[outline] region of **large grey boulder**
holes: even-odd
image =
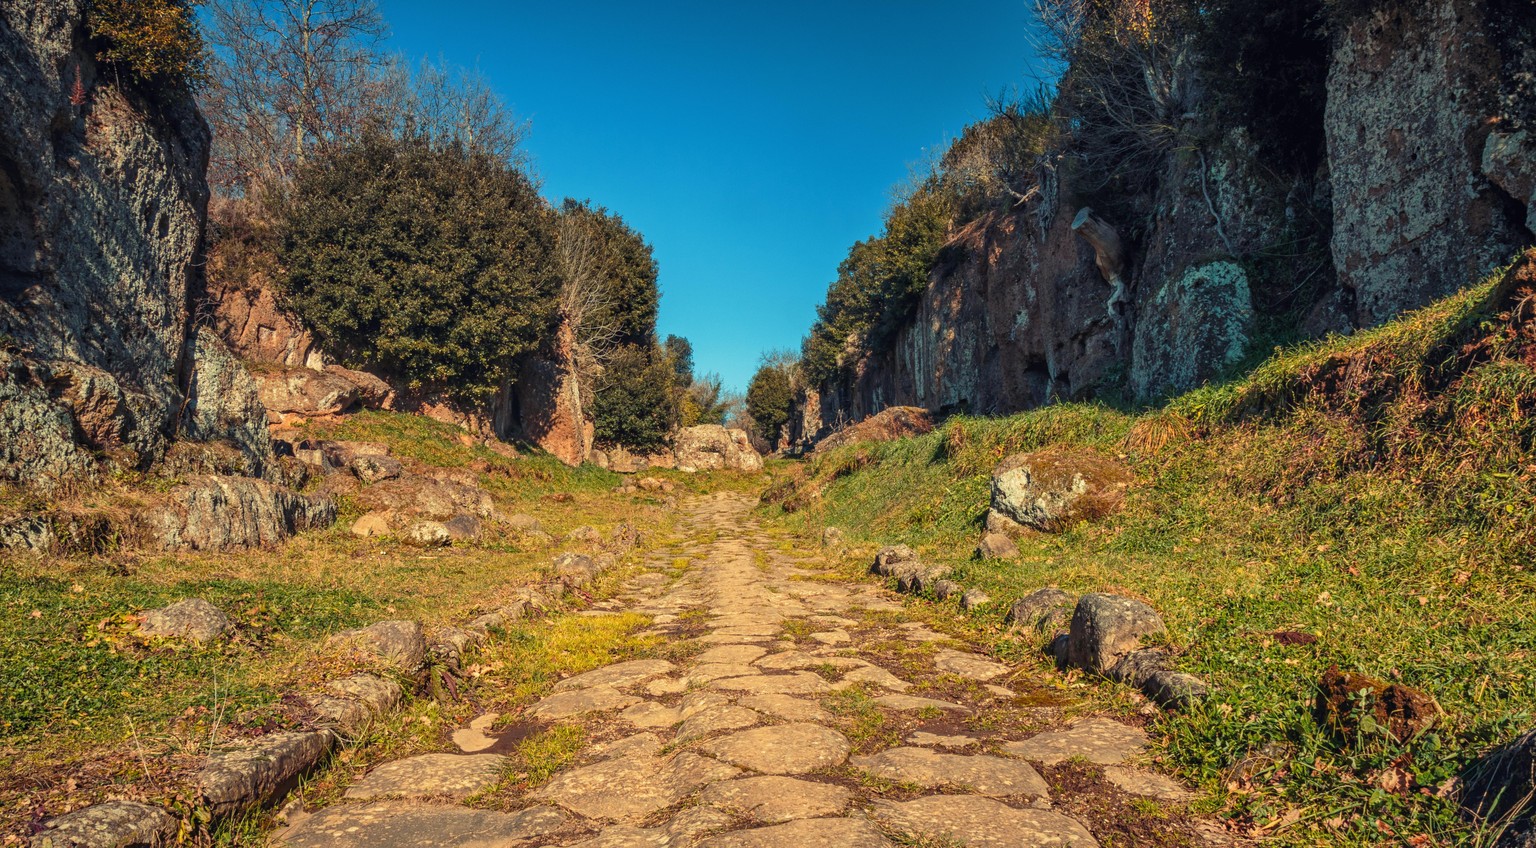
[[[198,331],[194,341],[194,369],[188,389],[186,409],[183,419],[183,435],[195,441],[225,443],[237,449],[242,459],[241,473],[276,481],[277,464],[264,410],[258,392],[257,382],[212,330],[205,328]]]
[[[206,644],[217,639],[230,629],[231,624],[227,616],[210,602],[200,598],[188,598],[161,608],[145,611],[138,632],[142,636],[160,638],[180,639],[199,644]]]
[[[1106,674],[1125,656],[1143,647],[1143,638],[1165,634],[1166,628],[1161,618],[1151,607],[1134,599],[1108,594],[1088,594],[1079,600],[1070,623],[1068,650],[1068,664],[1095,674]]]
[[[376,623],[367,627],[339,632],[330,637],[328,644],[353,656],[381,663],[408,673],[415,673],[423,667],[428,649],[424,632],[419,622],[404,620],[391,620]]]
[[[1032,453],[1011,455],[994,468],[991,485],[991,506],[994,511],[1025,527],[1044,532],[1054,532],[1069,528],[1079,522],[1099,519],[1117,510],[1132,479],[1128,470],[1118,462],[1086,449],[1056,447]]]
[[[138,521],[139,529],[151,546],[166,550],[184,549],[209,550],[274,545],[302,531],[330,526],[336,518],[336,505],[331,499],[300,495],[279,486],[252,478],[207,476],[192,478],[169,492],[163,502],[145,511]]]
[[[717,470],[760,471],[763,467],[762,457],[752,446],[745,431],[725,428],[719,425],[701,425],[680,430],[674,435],[673,448],[678,470],[686,472]]]
[[[573,588],[579,588],[589,585],[596,577],[600,571],[599,565],[589,556],[573,553],[564,553],[555,559],[553,566],[555,576],[563,585]]]
[[[341,375],[305,368],[260,372],[255,376],[260,385],[260,399],[266,410],[278,418],[288,415],[309,416],[331,415],[348,410],[357,403],[362,393],[361,387]]]

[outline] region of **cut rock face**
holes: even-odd
[[[711,838],[699,844],[699,848],[796,848],[888,848],[893,844],[884,837],[876,827],[866,820],[843,818],[823,818],[791,822],[786,824],[730,833]]]

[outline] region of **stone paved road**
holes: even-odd
[[[1101,843],[1186,845],[1218,840],[1214,828],[1181,812],[1190,794],[1176,782],[1138,766],[1146,738],[1135,727],[1102,717],[1064,721],[1059,696],[918,622],[908,621],[896,596],[872,585],[848,584],[819,571],[816,559],[787,556],[751,519],[748,499],[718,494],[684,505],[695,526],[716,530],[716,540],[673,580],[658,556],[655,570],[631,579],[618,599],[602,606],[652,615],[656,632],[696,649],[686,661],[640,660],[619,663],[564,680],[528,713],[539,721],[583,723],[598,740],[576,763],[517,801],[515,813],[472,809],[457,802],[497,784],[498,756],[452,751],[383,764],[351,788],[342,803],[303,817],[278,836],[279,845],[348,847],[553,845],[610,848],[649,846],[715,848],[862,848],[866,846],[1093,846]],[[485,748],[487,722],[480,721],[454,735],[466,752]],[[1140,830],[1155,819],[1163,833]]]

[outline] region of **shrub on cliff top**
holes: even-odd
[[[197,86],[206,80],[206,51],[193,8],[199,0],[93,0],[87,14],[87,25],[92,35],[102,43],[96,58],[141,83]]]
[[[509,377],[515,357],[536,347],[549,328],[560,280],[554,264],[554,216],[527,176],[496,157],[452,144],[440,146],[417,134],[396,138],[369,132],[357,143],[312,160],[299,174],[289,194],[278,203],[284,299],[334,352],[352,365],[378,367],[414,387],[440,387],[463,399],[485,398]]]

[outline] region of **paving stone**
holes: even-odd
[[[1096,848],[1097,842],[1081,823],[1067,816],[1046,810],[1014,808],[992,799],[970,796],[940,795],[920,798],[906,802],[879,802],[872,811],[875,819],[893,830],[929,840],[949,840],[942,844],[974,848],[1037,848]]]
[[[1120,766],[1105,766],[1103,775],[1112,784],[1122,791],[1132,794],[1174,802],[1188,801],[1194,797],[1194,793],[1177,781],[1167,776],[1154,772]]]
[[[907,737],[908,744],[925,747],[934,747],[950,749],[962,749],[981,742],[982,738],[966,735],[943,735],[919,730]]]
[[[717,707],[700,712],[686,719],[679,727],[675,738],[679,741],[699,739],[720,732],[752,727],[759,723],[762,715],[746,707],[726,705]]]
[[[649,756],[625,756],[562,772],[531,794],[535,799],[552,802],[589,819],[635,823],[682,800],[706,784],[735,777],[740,774],[739,770],[723,763],[687,751],[668,758]]]
[[[823,694],[832,691],[829,683],[823,678],[813,673],[803,672],[792,674],[765,674],[752,677],[725,678],[711,682],[708,687],[718,690],[742,692],[750,694],[776,693],[783,694]]]
[[[601,686],[621,688],[672,672],[676,667],[668,661],[651,659],[624,662],[606,666],[562,680],[552,689],[556,693]]]
[[[642,828],[629,825],[617,825],[606,828],[596,837],[576,843],[570,848],[672,848],[694,844],[698,836],[708,832],[723,830],[735,823],[734,818],[723,811],[709,807],[695,807],[681,812],[664,825],[650,828]]]
[[[719,835],[700,843],[698,848],[888,848],[893,845],[868,820],[847,818],[817,818]]]
[[[835,629],[831,630],[811,633],[809,638],[821,643],[829,645],[839,645],[846,644],[852,641],[852,637],[844,630],[840,629]]]
[[[940,700],[902,694],[891,694],[875,698],[876,703],[891,709],[902,711],[919,711],[933,709],[953,712],[970,713],[970,709],[962,705]]]
[[[445,797],[459,799],[494,786],[499,781],[507,761],[505,756],[485,754],[453,754],[431,753],[385,763],[375,768],[345,792],[345,798],[357,800],[372,800],[395,796],[415,798]]]
[[[840,786],[775,775],[743,778],[712,784],[701,793],[702,803],[729,809],[755,821],[772,824],[795,820],[833,816],[842,813],[853,798],[852,792]]]
[[[669,727],[681,720],[682,716],[677,708],[671,707],[652,701],[642,701],[625,709],[619,716],[636,727],[645,728],[664,728]]]
[[[529,709],[528,714],[534,717],[554,720],[571,717],[587,713],[623,709],[639,702],[639,698],[606,686],[601,686],[558,693],[545,698]]]
[[[1140,730],[1109,719],[1092,718],[1079,721],[1067,730],[1045,732],[1025,740],[1007,743],[1002,749],[1010,755],[1053,766],[1075,756],[1100,765],[1117,765],[1123,763],[1144,751],[1147,743],[1146,734]]]
[[[284,732],[269,734],[210,757],[197,777],[198,789],[209,808],[219,815],[228,815],[275,798],[303,773],[320,761],[337,739],[331,731],[323,730],[307,732]]]
[[[738,663],[749,664],[767,654],[767,649],[760,646],[750,645],[724,645],[707,650],[693,659],[696,664],[721,663]]]
[[[911,688],[911,684],[904,681],[885,669],[875,666],[865,666],[848,671],[841,678],[838,686],[845,684],[869,683],[896,692],[903,692]]]
[[[935,666],[942,672],[956,675],[971,680],[982,682],[991,680],[1008,672],[1008,667],[977,654],[951,650],[940,650],[934,657]]]
[[[851,765],[888,780],[931,788],[967,789],[978,794],[996,797],[1047,797],[1048,789],[1044,780],[1031,766],[1018,760],[986,755],[947,754],[920,747],[905,747],[887,750],[870,756],[853,757]]]
[[[681,693],[687,690],[689,684],[686,679],[660,678],[645,683],[644,689],[646,693],[654,697]]]
[[[451,737],[454,744],[462,751],[466,753],[474,753],[485,750],[495,745],[498,740],[486,733],[499,717],[499,713],[486,713],[470,721],[467,727],[455,730]]]
[[[743,697],[738,700],[738,704],[786,721],[799,722],[828,723],[832,721],[832,716],[814,702],[779,693],[768,693]]]
[[[847,738],[837,731],[815,724],[797,723],[746,730],[707,742],[700,746],[701,750],[728,762],[768,774],[800,774],[841,765],[846,759],[851,747]]]
[[[650,732],[645,732],[599,744],[586,752],[586,759],[594,761],[627,757],[654,757],[659,754],[663,747],[663,742],[659,736]]]
[[[819,656],[797,650],[789,650],[763,657],[754,663],[759,668],[772,671],[803,670],[823,666],[831,666],[836,669],[842,670],[869,666],[868,662],[854,658],[834,656]]]
[[[499,848],[549,836],[567,829],[568,816],[553,807],[535,807],[515,813],[504,813],[410,802],[382,802],[364,805],[342,805],[330,807],[300,820],[277,836],[278,843],[296,848],[397,848],[402,845],[418,848]]]
[[[698,665],[686,671],[685,678],[690,684],[707,683],[714,680],[731,677],[743,677],[759,675],[763,674],[762,670],[750,665],[738,663],[707,663]]]

